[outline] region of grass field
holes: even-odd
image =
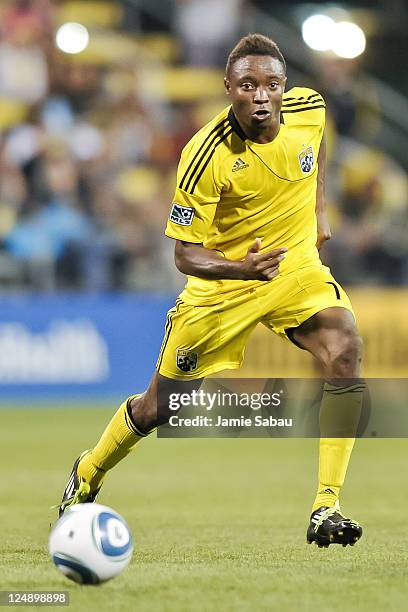
[[[49,560],[47,549],[49,525],[56,517],[48,508],[58,501],[73,459],[78,452],[94,442],[111,412],[105,409],[42,410],[0,410],[1,488],[0,521],[2,532],[0,567],[0,589],[70,590],[70,611],[202,611],[284,610],[303,611],[406,610],[408,597],[408,528],[405,514],[407,494],[406,473],[408,444],[406,440],[361,440],[355,450],[348,480],[343,495],[343,509],[362,523],[365,531],[362,541],[353,548],[331,547],[325,550],[305,544],[305,533],[315,486],[317,451],[317,440],[165,440],[149,439],[111,474],[100,497],[100,502],[112,506],[125,516],[133,531],[136,544],[132,565],[117,579],[98,587],[82,587],[69,582],[60,575]]]

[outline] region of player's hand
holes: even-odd
[[[282,260],[283,260],[288,249],[284,247],[273,249],[265,253],[260,254],[261,246],[261,240],[256,237],[254,244],[249,248],[246,256],[242,263],[242,267],[245,280],[257,280],[270,281],[279,274],[279,266]]]

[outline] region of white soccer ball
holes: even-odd
[[[66,511],[53,527],[49,540],[49,552],[54,563],[65,576],[74,581],[81,584],[96,584],[104,582],[121,573],[130,562],[133,550],[132,534],[127,524],[119,514],[109,507],[93,503],[85,503],[76,505]]]

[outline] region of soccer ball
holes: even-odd
[[[107,581],[120,573],[130,562],[133,550],[132,536],[129,528],[123,518],[111,508],[96,503],[85,503],[76,505],[66,511],[53,527],[49,540],[49,552],[54,563],[65,576],[74,581],[81,584],[97,584]]]

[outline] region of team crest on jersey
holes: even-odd
[[[177,349],[177,357],[176,362],[179,369],[184,372],[189,372],[195,370],[197,366],[197,361],[198,355],[192,351]]]
[[[298,157],[300,166],[303,173],[310,173],[313,168],[314,162],[314,155],[312,146],[309,146],[304,150],[300,153]]]
[[[195,212],[193,208],[187,207],[173,202],[169,217],[170,220],[178,225],[187,226],[191,226],[193,221],[194,213]]]

